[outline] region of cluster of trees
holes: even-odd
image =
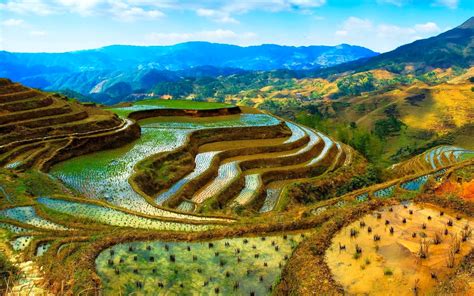
[[[347,124],[343,123],[336,123],[332,120],[324,117],[319,113],[313,114],[305,113],[301,113],[296,116],[297,122],[317,129],[333,137],[337,140],[351,146],[362,154],[371,162],[375,163],[379,162],[384,150],[384,141],[379,136],[372,132],[359,127],[354,123]]]

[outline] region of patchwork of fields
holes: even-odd
[[[447,279],[456,265],[472,251],[471,232],[472,216],[467,205],[459,206],[453,197],[440,202],[442,210],[427,209],[415,202],[417,198],[442,183],[470,181],[473,152],[459,147],[439,146],[387,170],[396,178],[331,198],[322,198],[307,204],[301,203],[288,188],[296,184],[318,184],[317,190],[335,189],[358,178],[367,168],[367,162],[350,147],[308,127],[254,110],[220,104],[154,100],[110,108],[115,114],[30,90],[6,81],[0,81],[0,123],[0,165],[0,214],[1,242],[12,256],[19,256],[44,274],[22,280],[35,289],[42,285],[59,295],[66,284],[72,295],[91,290],[108,295],[131,294],[178,294],[269,295],[291,290],[296,294],[305,294],[308,290],[321,294],[342,289],[351,293],[364,293],[378,285],[391,291],[403,288],[391,284],[390,275],[409,286],[432,292],[434,285],[429,278],[431,268],[442,279]],[[42,116],[24,121],[22,111],[54,108],[55,104],[63,104],[72,110],[62,112],[70,119],[56,119],[59,115],[49,115],[58,122],[56,128],[44,129]],[[420,253],[426,242],[435,238],[445,225],[451,235],[431,249],[432,257],[422,259]],[[463,239],[450,267],[439,262],[458,237]],[[421,264],[413,266],[415,275],[406,276],[402,271],[406,267],[407,261],[393,259],[403,253],[407,258],[421,258]],[[370,279],[358,270],[369,270],[378,276]],[[68,116],[76,110],[83,115],[72,121]],[[415,200],[409,204],[396,205],[400,200]],[[20,140],[14,142],[6,142],[13,135]],[[23,128],[12,128],[17,123]],[[393,247],[402,244],[404,248]]]

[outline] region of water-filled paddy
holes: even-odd
[[[186,231],[190,232],[195,231],[203,231],[213,229],[219,226],[211,225],[197,225],[165,221],[138,216],[127,213],[110,208],[91,204],[68,201],[57,199],[43,197],[38,199],[38,202],[50,209],[66,214],[85,219],[89,219],[103,224],[122,227],[139,228],[143,229],[158,230]]]
[[[6,209],[0,211],[0,217],[4,218],[8,218],[23,223],[39,228],[47,229],[52,230],[67,230],[67,228],[57,224],[44,219],[38,216],[34,208],[30,206],[23,207],[19,207]]]
[[[150,128],[154,127],[156,128],[179,129],[203,129],[210,128],[233,127],[258,126],[264,126],[275,125],[279,123],[279,120],[272,116],[265,114],[247,114],[243,114],[211,117],[198,117],[172,116],[148,118],[140,121],[140,126]]]
[[[184,218],[184,216],[157,208],[151,205],[132,189],[128,181],[133,171],[133,167],[141,160],[151,155],[162,152],[171,151],[183,145],[187,137],[193,130],[206,128],[269,125],[278,123],[278,120],[271,116],[263,114],[243,114],[239,115],[224,116],[209,118],[201,118],[191,119],[184,117],[173,117],[153,118],[145,120],[140,123],[142,127],[142,136],[134,142],[120,148],[102,151],[77,157],[55,165],[49,172],[64,183],[88,198],[100,199],[117,206],[150,215]]]
[[[142,295],[153,294],[182,295],[215,295],[217,290],[220,295],[249,295],[253,292],[257,295],[269,295],[273,286],[280,275],[282,269],[293,250],[303,238],[299,235],[289,235],[284,237],[278,236],[243,238],[231,238],[207,242],[137,242],[117,245],[103,251],[96,260],[97,271],[102,281],[104,295],[115,295],[137,292]]]
[[[347,293],[354,294],[405,295],[413,295],[413,289],[416,285],[420,294],[428,294],[438,281],[444,278],[455,269],[448,266],[450,262],[450,253],[459,241],[458,253],[454,252],[452,264],[456,266],[460,261],[474,246],[474,239],[470,237],[463,241],[463,232],[466,226],[472,229],[473,223],[453,213],[443,213],[442,210],[410,204],[405,207],[400,205],[381,211],[379,218],[376,213],[368,215],[346,227],[335,236],[330,247],[326,253],[326,260],[335,280],[342,285]]]

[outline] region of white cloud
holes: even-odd
[[[404,6],[408,2],[411,0],[377,0],[377,3],[382,4],[391,4],[400,7]]]
[[[218,30],[203,31],[188,33],[152,33],[147,35],[146,39],[150,42],[157,45],[170,45],[183,42],[192,41],[199,41],[220,42],[245,43],[255,39],[258,36],[252,32],[237,33],[231,30],[217,29]]]
[[[368,19],[363,19],[355,17],[350,17],[343,22],[343,23],[335,32],[334,34],[336,42],[341,43],[348,43],[362,45],[378,51],[386,51],[394,49],[400,45],[431,36],[442,31],[437,24],[433,22],[429,22],[420,24],[416,24],[412,26],[398,26],[396,25],[383,23],[377,24]]]
[[[5,10],[20,14],[32,14],[43,15],[43,16],[52,14],[55,12],[53,7],[41,0],[8,0],[4,3],[0,3],[0,10]]]
[[[0,10],[5,10],[16,13],[23,14],[27,14],[48,15],[68,12],[83,16],[96,15],[107,15],[108,12],[114,11],[116,16],[151,17],[153,18],[163,16],[163,10],[168,9],[188,11],[195,11],[199,16],[208,17],[216,21],[224,23],[236,23],[237,21],[233,15],[257,10],[270,11],[292,11],[307,12],[311,9],[326,5],[326,0],[247,0],[243,1],[213,0],[204,1],[186,0],[161,0],[157,1],[153,0],[3,0],[0,4]],[[122,8],[122,11],[117,12],[117,8]]]
[[[117,19],[123,21],[133,21],[139,18],[142,19],[153,19],[163,17],[164,13],[158,10],[154,9],[145,10],[144,8],[135,6],[127,5],[129,4],[122,2],[118,1],[114,2],[109,10],[115,17]]]
[[[348,31],[344,30],[339,30],[335,32],[335,35],[340,36],[346,36],[348,35]]]
[[[24,24],[24,21],[21,19],[15,19],[11,18],[13,19],[8,19],[2,22],[3,27],[4,26],[11,27],[15,27],[20,26]]]
[[[456,9],[458,7],[459,1],[460,0],[435,0],[433,3],[433,5],[438,6],[442,6],[447,7],[451,9]]]
[[[31,31],[28,33],[32,36],[40,37],[42,36],[46,36],[47,34],[48,33],[44,31],[40,31],[36,30],[35,31]]]
[[[417,32],[430,33],[437,33],[441,31],[441,30],[436,23],[432,22],[428,22],[424,24],[418,24],[414,26],[414,27]]]
[[[200,8],[196,10],[196,15],[206,17],[214,21],[222,23],[239,23],[236,19],[230,16],[228,12],[211,9]]]
[[[33,14],[45,16],[55,14],[62,14],[66,13],[77,14],[83,16],[98,15],[102,15],[106,16],[111,15],[115,18],[120,20],[129,21],[140,18],[151,19],[158,18],[164,16],[163,12],[156,8],[158,5],[156,1],[140,0],[47,0],[6,0],[5,3],[0,3],[0,10],[4,10],[15,13],[22,14]]]
[[[213,1],[203,2],[200,7],[196,8],[195,9],[197,15],[211,19],[214,21],[222,23],[239,23],[235,16],[235,15],[244,14],[253,11],[268,11],[272,12],[289,11],[296,11],[302,14],[310,15],[313,13],[312,9],[322,6],[326,4],[326,0],[247,0],[243,1]],[[193,6],[183,3],[181,7],[183,9],[192,9]]]
[[[99,0],[79,0],[81,1],[73,0],[56,0],[59,4],[63,6],[68,10],[73,13],[77,13],[84,16],[94,14],[94,9],[103,1]]]

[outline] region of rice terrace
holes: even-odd
[[[474,295],[474,19],[469,1],[434,1],[430,4],[398,1],[374,1],[358,5],[328,1],[267,0],[257,1],[171,1],[45,1],[5,0],[0,5],[2,15],[0,45],[0,295],[417,295]],[[335,46],[248,45],[266,42],[261,26],[279,34],[268,39],[290,44],[304,44],[318,40]],[[374,17],[374,8],[385,19],[406,15],[396,26]],[[82,46],[117,42],[142,45],[115,45],[83,50]],[[239,31],[245,20],[257,33]],[[54,23],[57,33],[38,31]],[[360,41],[363,46],[349,45],[345,41]],[[226,29],[198,30],[218,25]],[[189,28],[190,32],[172,33],[180,28]],[[429,21],[412,20],[415,14]]]

